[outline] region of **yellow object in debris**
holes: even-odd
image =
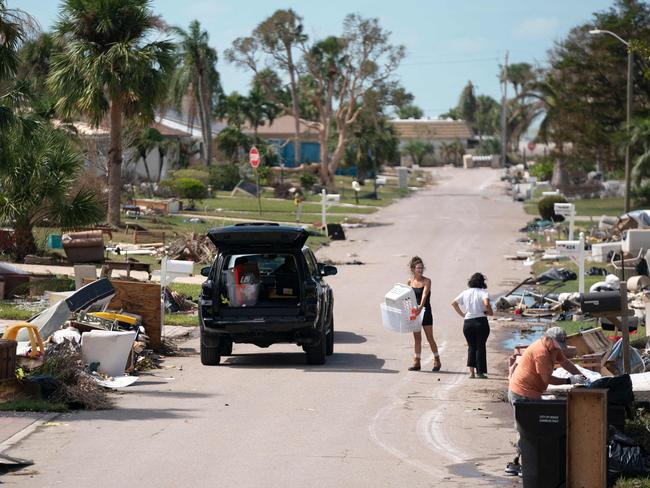
[[[95,312],[88,314],[103,319],[116,321],[128,324],[134,326],[138,324],[138,319],[132,316],[118,313],[108,312]]]
[[[40,355],[44,356],[44,348],[41,336],[36,326],[35,325],[24,322],[7,327],[3,334],[2,339],[11,340],[15,341],[19,331],[25,328],[28,330],[29,339],[31,344],[31,352],[29,353],[29,357],[36,357]]]

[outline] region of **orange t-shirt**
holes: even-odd
[[[566,360],[561,350],[557,348],[553,340],[549,338],[543,337],[532,344],[525,350],[523,355],[512,375],[509,382],[509,389],[514,393],[532,399],[539,399],[550,383],[550,377],[553,372],[555,363],[561,363]]]

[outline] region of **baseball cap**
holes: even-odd
[[[567,338],[566,331],[560,327],[555,326],[550,328],[545,331],[545,337],[549,338],[555,341],[560,347],[565,348],[567,347],[566,340]]]

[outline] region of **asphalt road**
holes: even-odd
[[[217,367],[202,367],[197,355],[167,359],[164,369],[145,377],[120,395],[117,410],[64,414],[51,425],[42,427],[8,453],[35,460],[34,469],[1,478],[8,486],[51,487],[206,487],[210,486],[265,487],[357,487],[510,486],[518,481],[501,477],[502,469],[511,454],[512,423],[507,405],[495,400],[495,392],[505,390],[499,326],[493,323],[488,364],[491,380],[468,380],[465,365],[466,348],[460,320],[448,304],[462,290],[469,275],[477,270],[487,274],[492,294],[507,288],[504,280],[522,276],[519,266],[503,261],[503,255],[513,252],[516,230],[525,219],[522,209],[503,194],[497,171],[486,169],[467,170],[439,170],[437,184],[374,215],[376,226],[348,231],[348,240],[323,249],[318,256],[339,261],[361,259],[363,266],[339,266],[339,275],[329,278],[335,292],[335,353],[324,366],[306,366],[303,352],[294,345],[276,345],[266,349],[235,344],[234,355]],[[380,326],[379,304],[393,283],[407,280],[407,261],[415,253],[423,258],[433,282],[434,334],[441,348],[443,372],[407,372],[411,359],[412,337],[388,332]],[[183,345],[193,351],[198,347],[197,338]],[[431,365],[430,354],[423,355],[428,370]]]

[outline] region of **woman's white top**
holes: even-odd
[[[466,310],[465,319],[471,319],[485,316],[485,308],[484,299],[488,299],[489,295],[486,290],[477,288],[468,288],[459,294],[455,301]]]

